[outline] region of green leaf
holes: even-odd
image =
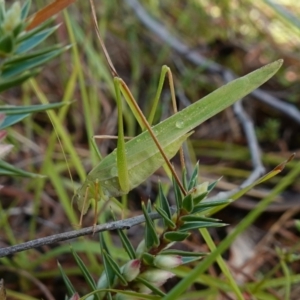
[[[187,171],[185,166],[182,171],[182,183],[185,190],[188,191],[187,175]]]
[[[150,289],[153,293],[162,297],[166,296],[165,295],[161,290],[157,288],[149,282],[146,280],[140,277],[139,277],[135,279],[137,280],[136,281],[143,284]]]
[[[0,126],[0,130],[2,130],[19,122],[30,115],[31,114],[17,114],[19,115],[14,115],[6,116],[4,120],[1,124]]]
[[[200,221],[198,222],[187,222],[180,226],[179,230],[182,231],[189,231],[195,229],[205,228],[214,227],[221,227],[229,225],[224,223],[208,222],[204,222]]]
[[[202,257],[194,257],[192,256],[190,257],[186,256],[188,257],[183,257],[182,260],[182,264],[186,264],[191,263],[191,262],[196,261],[200,259],[202,259]]]
[[[172,217],[172,216],[169,204],[167,199],[163,192],[162,185],[161,187],[161,182],[159,182],[159,203],[161,208],[165,213],[170,220]]]
[[[180,250],[174,249],[166,249],[161,252],[160,255],[178,255],[182,257],[201,257],[209,255],[209,253],[197,252],[192,252]]]
[[[143,201],[142,203],[142,207],[143,213],[145,217],[145,241],[146,249],[152,249],[150,248],[159,246],[159,239],[156,233],[155,229],[154,224],[147,211],[145,207],[145,205]]]
[[[209,184],[208,188],[207,189],[208,193],[212,191],[220,180],[221,178]]]
[[[148,214],[152,213],[152,204],[150,198],[147,202],[147,208],[146,206],[147,212]]]
[[[195,167],[191,176],[191,178],[189,182],[188,189],[189,192],[193,187],[195,187],[198,181],[199,164],[199,163],[198,161]]]
[[[4,113],[6,116],[3,122],[0,126],[0,130],[2,130],[22,120],[30,115],[30,113],[39,112],[51,109],[59,108],[65,105],[65,104],[69,104],[69,102],[60,102],[58,103],[45,104],[26,106],[0,106],[0,113]]]
[[[128,284],[126,280],[121,272],[121,271],[118,265],[108,253],[104,250],[103,251],[103,257],[105,257],[106,261],[106,263],[110,265],[111,270],[113,270],[114,274],[118,277],[122,284],[122,285],[127,286]]]
[[[32,178],[44,178],[47,176],[32,173],[24,171],[15,167],[8,163],[2,160],[0,160],[0,175],[14,176],[18,176]]]
[[[19,34],[26,28],[27,23],[26,22],[22,22],[20,23],[14,28],[12,33],[13,33],[14,38],[15,42]],[[15,43],[17,44],[16,41]]]
[[[41,31],[25,40],[22,41],[18,46],[16,50],[16,53],[19,54],[26,52],[35,47],[43,41],[57,29],[60,25],[57,25],[57,26]]]
[[[174,191],[176,203],[177,211],[178,213],[181,210],[182,206],[182,194],[178,185],[175,179],[174,178],[173,176],[172,179]]]
[[[23,34],[17,37],[17,44],[19,44],[23,41],[28,39],[39,32],[49,27],[52,21],[53,20],[49,19],[47,20],[37,27],[36,27],[33,29],[32,30],[23,32]]]
[[[26,62],[31,59],[38,58],[41,56],[48,54],[54,51],[58,50],[62,48],[61,45],[53,45],[55,46],[50,46],[36,51],[32,51],[28,53],[25,53],[17,55],[13,55],[9,58],[6,59],[5,62],[3,69],[5,70],[10,68],[18,64]]]
[[[72,102],[59,102],[55,103],[43,104],[24,106],[0,106],[0,112],[5,114],[6,115],[10,115],[34,113],[37,112],[46,111],[46,110],[59,108],[67,104],[69,104]]]
[[[146,252],[144,252],[142,256],[142,258],[143,262],[147,264],[147,265],[154,266],[153,260],[154,262],[154,256]]]
[[[115,293],[116,293],[116,295],[120,294],[125,295],[130,297],[128,297],[124,299],[137,300],[160,300],[163,298],[153,295],[147,295],[142,293],[132,292],[134,291],[122,290],[118,290],[112,289],[111,291]],[[119,299],[117,297],[113,299]]]
[[[155,208],[159,214],[160,214],[163,219],[164,225],[164,227],[174,229],[176,228],[176,224],[169,218],[165,211],[162,211],[164,210],[158,207],[156,205]]]
[[[102,255],[104,269],[106,276],[106,277],[108,280],[108,286],[110,289],[113,285],[115,278],[115,274],[114,270],[109,263],[105,254],[104,256],[104,252],[108,254],[109,252],[106,244],[103,237],[103,235],[100,231],[99,235],[99,239],[100,247]]]
[[[68,291],[69,296],[75,295],[76,291],[74,287],[66,274],[63,269],[59,262],[57,262],[59,270],[61,274],[61,276],[63,280]]]
[[[209,209],[213,207],[224,205],[228,204],[232,202],[232,200],[228,199],[224,200],[217,200],[201,202],[198,205],[194,206],[194,208],[192,212],[193,214],[195,213],[199,213]]]
[[[185,196],[182,202],[182,207],[185,211],[189,213],[192,212],[194,206],[193,199],[191,194],[187,194],[189,195]]]
[[[181,216],[180,219],[181,221],[188,222],[200,221],[207,222],[219,222],[220,220],[218,219],[205,217],[201,216],[193,215],[187,215],[185,216]]]
[[[136,257],[135,251],[130,241],[127,236],[123,231],[124,230],[117,230],[118,233],[122,243],[123,247],[127,253],[130,259],[135,259]]]
[[[130,241],[127,236],[124,232],[123,230],[118,229],[117,231],[123,246],[128,255],[131,260],[136,259],[136,254],[134,249]],[[111,209],[111,214],[114,221],[117,221],[117,219],[116,219],[113,211]]]
[[[82,274],[85,279],[85,280],[91,289],[93,291],[95,291],[97,289],[96,284],[93,278],[89,272],[87,268],[81,259],[77,254],[71,246],[71,251],[74,258]],[[97,300],[99,300],[99,297],[96,295],[95,294]]]
[[[0,92],[1,92],[15,86],[21,85],[22,83],[31,77],[36,76],[39,72],[39,70],[35,70],[31,71],[25,72],[17,76],[5,80],[0,77]]]
[[[9,54],[13,51],[14,47],[14,39],[12,35],[10,34],[5,36],[0,39],[0,55],[1,53],[4,57],[5,56]]]
[[[175,242],[179,242],[183,241],[189,237],[190,233],[178,232],[167,232],[165,233],[164,234],[164,239],[168,240],[166,241]]]
[[[23,21],[27,18],[28,14],[31,4],[31,0],[26,0],[21,9],[21,18]]]
[[[193,197],[193,202],[196,207],[200,202],[206,198],[209,192],[205,192],[197,196]]]
[[[6,78],[9,77],[14,76],[28,70],[32,68],[34,68],[46,63],[47,62],[56,56],[57,56],[67,49],[65,46],[64,48],[52,51],[49,53],[30,59],[26,60],[15,65],[10,64],[10,66],[5,68],[2,73],[2,77]]]

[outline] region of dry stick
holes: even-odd
[[[212,73],[216,73],[223,77],[226,82],[228,78],[235,79],[236,75],[229,69],[207,59],[199,54],[198,51],[190,50],[182,41],[175,37],[160,23],[151,17],[141,4],[135,0],[124,0],[133,10],[140,21],[151,31],[173,49],[195,65],[205,67],[205,69]],[[206,199],[209,200],[215,200],[224,199],[229,197],[244,187],[252,183],[261,176],[264,171],[264,168],[262,162],[257,140],[253,128],[253,124],[251,124],[249,118],[243,110],[241,104],[234,104],[235,111],[238,115],[244,129],[251,154],[252,162],[254,169],[249,178],[242,183],[240,187],[233,191],[220,193],[215,197]],[[281,100],[260,89],[258,89],[250,93],[259,100],[262,101],[286,114],[300,124],[300,111],[293,105],[282,102]]]
[[[296,209],[292,208],[288,209],[280,218],[275,224],[273,224],[267,233],[255,246],[253,250],[256,255],[244,263],[240,268],[240,269],[244,270],[246,267],[251,266],[256,263],[257,257],[263,256],[265,252],[270,252],[267,248],[268,245],[275,234],[290,218],[298,213],[300,209],[297,207]],[[270,288],[266,289],[274,295],[277,296],[274,291]],[[261,284],[260,282],[256,287],[257,290]],[[261,263],[256,266],[256,269],[260,267]],[[279,296],[278,299],[280,299]]]
[[[144,222],[145,220],[144,215],[139,216],[135,217],[124,220],[116,221],[112,222],[89,227],[77,230],[67,232],[33,240],[17,245],[4,248],[0,248],[0,258],[19,252],[30,249],[40,247],[46,245],[77,238],[81,236],[93,234],[97,232],[110,231],[119,229],[121,230],[125,229],[129,229],[134,226]],[[151,213],[150,216],[153,220],[161,218],[161,216],[157,213]],[[172,213],[176,212],[176,207],[171,207]]]
[[[261,255],[265,250],[263,249],[267,247],[271,240],[277,232],[278,231],[283,227],[285,223],[295,215],[299,213],[300,209],[299,206],[295,208],[294,207],[289,209],[283,214],[281,216],[276,223],[274,223],[268,231],[266,235],[256,244],[253,250],[257,255]],[[246,262],[242,267],[243,268],[254,263],[255,257],[253,257],[253,258]]]

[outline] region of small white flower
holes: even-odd
[[[134,259],[125,264],[121,269],[121,271],[126,280],[126,281],[130,282],[132,281],[139,275],[140,271],[140,267],[141,263],[139,259]]]
[[[159,268],[164,269],[169,269],[174,268],[182,264],[182,257],[178,255],[157,255],[154,259],[154,265]]]
[[[156,269],[151,269],[147,271],[146,271],[139,276],[141,277],[148,281],[152,284],[158,287],[159,287],[165,283],[168,279],[176,275],[169,271]]]

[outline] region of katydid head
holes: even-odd
[[[94,180],[88,176],[82,186],[76,191],[75,198],[77,202],[78,210],[84,215],[87,211],[90,205],[91,201],[95,201],[97,202],[101,200],[107,201],[111,197],[112,197],[111,193],[109,191],[108,187],[104,186],[108,183],[99,182],[98,178]]]

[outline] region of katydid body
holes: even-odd
[[[77,192],[78,207],[84,214],[87,210],[91,199],[100,200],[104,200],[125,194],[143,182],[160,167],[165,163],[165,159],[161,154],[148,130],[125,143],[124,153],[127,165],[128,184],[126,189],[121,188],[122,184],[120,181],[120,171],[117,166],[117,157],[116,150],[102,160],[88,175],[86,180],[82,186]],[[282,63],[282,60],[278,60],[247,75],[237,79],[221,87],[212,93],[165,120],[154,126],[152,129],[159,143],[166,154],[167,159],[171,159],[176,153],[193,129],[214,115],[223,110],[261,85],[276,73]]]

